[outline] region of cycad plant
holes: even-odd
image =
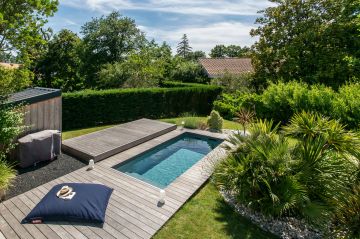
[[[236,196],[239,202],[266,214],[278,217],[285,216],[293,216],[306,219],[310,222],[320,226],[328,226],[329,222],[333,219],[339,204],[346,196],[352,181],[351,176],[357,173],[356,163],[358,158],[360,142],[357,134],[345,130],[343,126],[336,121],[328,119],[316,114],[309,114],[304,112],[294,116],[288,126],[280,130],[278,125],[274,125],[271,121],[259,121],[250,127],[250,135],[235,134],[228,141],[227,148],[229,152],[229,157],[217,165],[214,174],[215,181],[219,187],[232,193]],[[290,144],[289,140],[296,140],[296,144]]]

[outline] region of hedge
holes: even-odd
[[[221,88],[215,86],[191,84],[182,84],[167,82],[166,84],[173,87],[171,88],[113,89],[109,90],[88,90],[63,94],[63,130],[88,127],[105,124],[112,124],[130,121],[145,117],[154,119],[158,118],[175,117],[184,112],[192,112],[201,115],[209,114],[212,108],[214,101],[221,92]]]

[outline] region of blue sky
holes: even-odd
[[[133,0],[60,0],[59,8],[53,17],[49,19],[48,25],[53,28],[56,33],[61,29],[66,28],[78,33],[82,25],[94,17],[98,17],[105,15],[114,10],[118,11],[124,15],[134,19],[141,30],[145,32],[148,39],[154,38],[159,43],[165,41],[169,43],[173,50],[183,34],[187,34],[191,45],[194,50],[202,50],[208,53],[212,47],[218,44],[234,44],[244,46],[249,46],[256,40],[249,35],[249,31],[257,25],[253,24],[258,16],[257,11],[261,10],[271,5],[267,0],[214,0],[210,1],[200,0],[143,0],[139,1]]]

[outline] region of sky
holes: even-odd
[[[134,19],[139,28],[144,32],[149,40],[154,39],[159,43],[165,41],[175,50],[177,44],[180,40],[183,34],[187,34],[191,47],[195,50],[201,50],[208,53],[216,44],[248,46],[252,45],[256,40],[256,38],[252,38],[249,33],[251,29],[256,27],[255,22],[256,18],[261,15],[257,12],[271,5],[267,0],[213,0],[209,1],[201,0],[60,0],[58,11],[49,20],[48,25],[53,29],[55,33],[61,29],[66,28],[80,34],[81,26],[86,22],[95,17],[100,17],[106,15],[112,11],[118,11],[123,15]]]

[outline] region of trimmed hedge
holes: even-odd
[[[117,89],[94,91],[96,90],[88,90],[63,94],[63,130],[88,127],[104,124],[112,124],[130,121],[145,117],[154,119],[158,118],[175,117],[184,112],[192,112],[201,115],[207,115],[211,111],[214,101],[221,92],[221,88],[215,86],[166,82],[167,86],[172,86],[172,88],[152,88],[130,89]]]

